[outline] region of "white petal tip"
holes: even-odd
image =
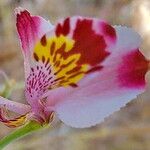
[[[117,36],[118,38],[116,47],[118,48],[116,49],[127,49],[125,50],[131,49],[129,50],[133,49],[136,49],[140,47],[141,43],[142,40],[140,35],[135,31],[134,30],[134,29],[127,27],[118,25],[113,27],[116,29]]]
[[[17,9],[16,7],[14,11],[15,15],[20,15],[24,10],[25,12],[25,9],[21,7],[17,7]]]

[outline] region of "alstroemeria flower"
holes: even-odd
[[[4,122],[7,126],[14,127],[19,126],[25,123],[29,120],[35,120],[42,124],[52,122],[54,112],[62,122],[73,127],[89,127],[101,122],[107,116],[118,110],[144,90],[145,86],[145,75],[149,68],[149,61],[143,56],[139,50],[141,40],[139,35],[129,28],[120,26],[112,26],[101,20],[93,18],[79,17],[79,16],[67,18],[58,22],[56,26],[52,26],[49,22],[38,16],[33,16],[26,10],[20,8],[16,8],[17,28],[21,42],[25,68],[25,93],[26,99],[29,105],[22,104],[8,100],[4,98],[0,97],[1,115],[1,122]],[[8,119],[5,112],[7,109],[21,115],[21,116],[14,119]]]

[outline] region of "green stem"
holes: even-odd
[[[0,150],[1,150],[10,143],[21,137],[22,137],[28,134],[33,132],[34,131],[41,129],[43,126],[42,126],[38,123],[34,121],[29,122],[26,126],[25,126],[21,128],[20,128],[6,136],[2,139],[0,141]]]

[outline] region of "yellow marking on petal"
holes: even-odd
[[[52,44],[52,42],[55,42],[56,44],[55,51],[56,53],[56,50],[60,48],[64,42],[67,43],[66,46],[65,51],[67,52],[71,50],[74,44],[74,41],[71,39],[67,38],[63,36],[58,37],[54,36],[55,37],[52,37],[48,39],[47,40],[47,45],[45,46],[42,45],[41,42],[39,42],[35,45],[34,52],[38,55],[41,60],[42,56],[45,56],[47,58],[49,55],[51,59],[52,56],[50,56],[50,47]]]
[[[3,123],[7,126],[13,128],[21,126],[25,124],[26,122],[27,124],[29,114],[24,114],[26,115],[23,115],[17,118],[10,120],[4,120]]]
[[[34,48],[34,56],[33,56],[35,61],[35,56],[38,56],[38,58],[41,62],[42,61],[42,57],[45,57],[46,62],[47,61],[49,57],[50,60],[49,63],[52,67],[52,72],[55,77],[56,81],[57,80],[57,84],[56,82],[55,85],[51,85],[50,89],[51,88],[54,88],[58,86],[68,86],[68,85],[73,83],[75,84],[84,77],[86,71],[88,70],[89,66],[86,64],[84,64],[80,66],[78,66],[77,62],[80,60],[81,54],[79,53],[70,53],[75,43],[75,41],[74,40],[69,38],[62,35],[58,37],[54,36],[46,39],[46,45],[42,45],[41,41],[37,42],[37,43]],[[60,77],[60,81],[56,79],[59,79]],[[78,68],[79,67],[79,69],[75,69]],[[62,79],[61,79],[62,77],[64,78]]]

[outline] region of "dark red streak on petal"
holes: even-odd
[[[110,25],[104,22],[100,24],[102,26],[104,34],[105,35],[112,39],[113,40],[117,39],[116,38],[116,32],[114,28]]]
[[[44,47],[45,46],[47,45],[47,40],[45,34],[41,39],[41,43]]]
[[[80,58],[77,63],[79,66],[83,64],[88,64],[93,66],[96,65],[104,60],[110,53],[105,50],[106,46],[105,40],[104,40],[103,36],[100,35],[95,33],[96,32],[92,29],[92,25],[93,21],[89,19],[80,20],[80,18],[76,23],[76,27],[74,31],[73,38],[75,41],[74,47],[68,52],[65,52],[65,43],[63,44],[59,50],[57,50],[57,53],[60,53],[63,58],[65,59],[69,56],[76,54],[81,54],[80,57]],[[63,33],[63,35],[66,35],[62,32],[58,32],[57,30],[56,34],[58,35],[58,33]],[[63,26],[63,27],[67,26],[65,22]],[[58,25],[58,30],[60,30],[60,25]]]
[[[103,61],[109,54],[109,52],[105,51],[106,45],[106,44],[103,37],[100,35],[96,34],[94,30],[92,28],[92,20],[89,20],[85,19],[83,20],[78,20],[76,25],[76,29],[75,29],[73,37],[75,41],[75,44],[73,48],[73,49],[69,52],[73,54],[76,53],[80,53],[81,55],[80,59],[77,63],[80,65],[85,64],[89,64],[94,66],[95,65]]]
[[[39,59],[39,58],[37,54],[35,53],[33,53],[34,60],[35,59],[38,63]]]
[[[78,87],[78,85],[74,83],[70,83],[69,85],[74,88]]]
[[[50,58],[48,58],[45,64],[45,66],[46,68],[49,62],[50,62]],[[50,67],[50,66],[49,65],[49,67]],[[48,68],[47,67],[47,69],[48,69]]]
[[[54,80],[54,82],[61,80],[65,78],[65,76],[61,76],[63,77],[60,77]]]
[[[84,73],[83,71],[79,72],[78,72],[68,77],[69,79],[72,78],[73,78],[81,74],[85,74]]]
[[[56,36],[60,36],[61,34],[65,36],[69,33],[70,29],[70,20],[71,19],[67,18],[63,21],[65,22],[62,24],[59,23],[56,28]]]
[[[56,61],[54,65],[56,67],[58,67],[60,65],[60,61]]]
[[[43,55],[42,57],[42,61],[44,64],[45,60],[45,57]]]
[[[125,87],[136,88],[144,87],[145,85],[145,75],[148,70],[149,66],[149,61],[147,61],[137,48],[134,52],[130,53],[123,58],[123,61],[119,68],[119,78],[121,85],[121,86]]]
[[[67,67],[72,64],[75,60],[74,59],[72,60],[66,64],[59,67],[61,68],[56,72],[55,71],[54,75],[57,75],[62,69]]]
[[[65,52],[66,45],[65,41],[57,51],[55,54],[53,61],[54,61],[55,63],[56,59],[58,53],[62,54],[62,56],[64,56],[66,58],[65,54],[68,54]],[[68,56],[69,55],[67,55],[67,56]]]
[[[74,68],[66,73],[66,74],[70,74],[78,72],[81,68],[81,66],[78,66]]]
[[[94,72],[99,71],[104,67],[101,66],[98,66],[94,67],[87,71],[86,74]]]
[[[54,51],[56,46],[54,41],[53,41],[50,47],[50,54],[53,55]]]

